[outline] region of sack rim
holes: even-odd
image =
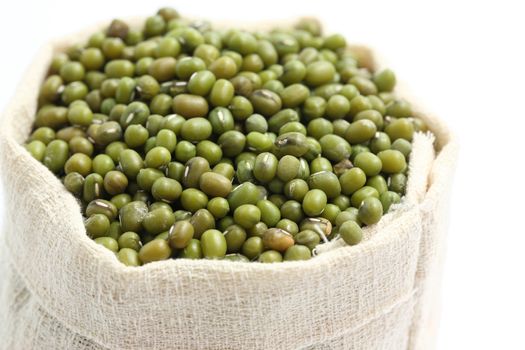
[[[34,81],[34,71],[33,67],[42,55],[50,57],[51,53],[73,40],[78,41],[79,37],[83,37],[106,24],[108,22],[100,22],[76,33],[67,35],[60,39],[52,39],[48,45],[44,45],[38,53],[21,80],[19,85],[9,103],[0,120],[4,123],[9,122],[4,120],[6,115],[13,114],[15,108],[24,110],[24,106],[13,105],[22,93],[26,92],[24,87],[28,81]],[[426,121],[430,121],[447,134],[446,140],[443,135],[435,135],[437,140],[444,143],[443,147],[437,152],[434,163],[441,164],[445,158],[449,166],[455,163],[458,147],[455,135],[451,133],[448,127],[440,118],[423,111],[421,106],[416,105],[415,114]],[[11,150],[17,153],[21,161],[30,164],[41,172],[42,180],[48,182],[58,181],[58,178],[40,163],[30,156],[20,143],[11,136],[12,132],[16,129],[14,123],[9,123],[8,127],[0,129],[2,148]],[[106,262],[110,264],[117,263],[123,271],[131,269],[142,271],[160,269],[165,268],[160,266],[166,263],[177,265],[181,259],[172,259],[162,262],[157,262],[137,267],[128,267],[113,259],[111,255],[106,254]],[[395,220],[399,215],[398,210],[385,215],[378,224],[364,228],[365,235],[375,237],[384,225]],[[248,28],[257,28],[261,26],[276,26],[289,25],[291,20],[278,20],[276,21],[248,22],[241,24]],[[377,53],[368,46],[360,45],[350,45],[360,51],[362,56],[367,56],[372,66],[376,66]],[[446,176],[439,176],[428,186],[425,197],[436,192],[434,187],[443,187],[442,181],[447,182]],[[321,256],[332,253],[327,252],[317,256],[313,259],[301,262],[285,262],[279,266],[296,266],[315,263]],[[83,237],[87,239],[90,250],[106,250],[88,238],[84,230]],[[345,247],[337,248],[350,252],[360,246],[372,243],[373,239],[364,241],[355,247]],[[410,95],[404,85],[402,90],[397,93],[412,102],[406,95]],[[257,269],[274,269],[268,264],[251,264],[258,265]],[[202,259],[192,262],[197,266],[210,262]],[[135,17],[130,19],[131,23],[136,23],[143,18]],[[241,263],[236,264],[240,269],[249,263]],[[218,22],[220,26],[228,26],[228,22]],[[222,261],[218,264],[232,264],[232,262]],[[77,201],[72,195],[67,193],[71,200]],[[432,173],[437,172],[433,168]],[[219,261],[213,261],[214,265]],[[80,208],[77,203],[76,208]]]

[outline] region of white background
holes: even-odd
[[[523,105],[525,94],[525,22],[519,2],[493,1],[434,1],[300,1],[163,1],[19,1],[0,1],[0,108],[4,108],[25,68],[40,45],[50,38],[78,30],[96,21],[155,12],[157,8],[167,4],[177,7],[182,14],[213,19],[274,19],[313,14],[321,18],[329,30],[343,33],[352,42],[369,44],[379,49],[397,75],[431,111],[447,121],[460,138],[461,152],[450,209],[451,216],[443,293],[443,311],[438,349],[525,349],[525,289],[524,284],[525,228],[522,222],[525,206],[524,174],[525,116]]]

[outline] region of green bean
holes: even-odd
[[[136,28],[119,19],[112,20],[106,28],[89,36],[85,43],[75,43],[53,57],[34,102],[37,107],[33,129],[24,146],[28,153],[63,181],[65,189],[78,198],[85,220],[86,233],[98,243],[112,251],[124,265],[133,266],[170,258],[213,259],[269,263],[310,259],[316,246],[338,237],[351,246],[363,240],[362,226],[373,225],[400,203],[407,189],[413,138],[416,132],[428,132],[429,128],[408,102],[395,93],[396,75],[389,69],[377,70],[339,34],[323,35],[320,23],[312,19],[301,19],[293,28],[256,32],[236,29],[216,30],[206,21],[189,21],[172,8],[162,8]]]

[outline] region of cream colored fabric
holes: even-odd
[[[79,206],[54,175],[27,153],[21,145],[27,139],[35,113],[38,89],[45,74],[53,52],[85,37],[85,33],[54,42],[43,48],[35,59],[1,120],[0,150],[1,174],[6,196],[5,224],[0,247],[0,349],[367,349],[431,349],[436,326],[435,292],[439,290],[441,252],[446,229],[447,200],[456,156],[456,143],[440,119],[422,114],[434,133],[438,152],[435,157],[430,135],[417,135],[412,158],[407,196],[393,212],[386,215],[379,224],[366,229],[366,241],[349,248],[337,240],[318,249],[318,256],[306,262],[293,262],[273,265],[219,261],[170,260],[135,268],[125,267],[106,249],[96,244],[86,236]]]

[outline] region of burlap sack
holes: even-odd
[[[417,135],[414,146],[407,194],[402,204],[383,218],[379,224],[366,228],[366,240],[353,248],[336,241],[319,247],[317,257],[306,262],[293,262],[274,265],[220,261],[169,260],[135,268],[125,267],[106,249],[96,244],[86,236],[79,206],[54,175],[27,153],[21,145],[27,138],[34,118],[38,91],[53,53],[85,37],[92,29],[80,34],[53,42],[42,49],[35,59],[1,120],[0,157],[6,205],[4,233],[0,242],[0,349],[403,349],[428,349],[432,347],[436,325],[436,294],[439,290],[441,252],[446,228],[446,205],[456,154],[456,143],[439,119],[419,112],[435,135],[436,157],[430,135]],[[367,49],[359,48],[360,54],[371,57]]]

